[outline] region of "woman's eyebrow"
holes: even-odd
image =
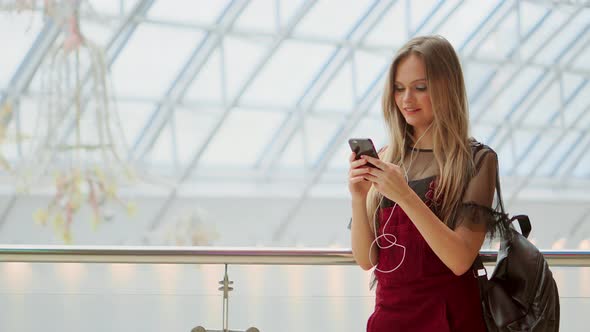
[[[421,79],[417,79],[411,82],[410,83],[410,84],[413,83],[420,81],[427,81],[427,79],[423,78],[419,78]],[[397,81],[395,81],[395,84],[402,84],[401,82]]]

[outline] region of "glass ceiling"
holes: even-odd
[[[349,137],[371,137],[378,146],[386,142],[379,103],[385,72],[394,52],[411,36],[436,33],[444,35],[459,51],[467,80],[473,136],[499,151],[502,173],[524,183],[517,191],[528,186],[552,188],[558,183],[590,180],[590,45],[590,9],[575,1],[420,1],[382,1],[340,0],[302,1],[256,0],[248,1],[94,0],[81,22],[82,32],[104,49],[125,138],[129,148],[127,159],[136,161],[146,171],[188,183],[213,179],[255,183],[299,181],[305,190],[328,183],[343,185],[349,151],[346,142]],[[16,135],[34,137],[34,122],[39,113],[38,100],[45,92],[38,78],[47,62],[48,47],[61,37],[48,33],[52,23],[37,13],[4,11],[0,11],[0,38],[4,41],[0,61],[0,106],[10,101],[17,107],[7,126]],[[18,162],[28,142],[16,140],[4,142],[3,153],[10,162]]]

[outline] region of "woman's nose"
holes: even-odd
[[[414,96],[413,95],[411,91],[411,89],[406,89],[403,94],[402,99],[404,101],[412,101]]]

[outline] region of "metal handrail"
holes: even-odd
[[[347,249],[312,248],[254,248],[232,247],[183,247],[107,246],[50,246],[28,245],[0,245],[0,262],[50,262],[109,263],[172,264],[226,264],[251,265],[355,265],[351,250]],[[541,250],[550,265],[555,266],[590,266],[590,250]],[[481,250],[484,263],[493,265],[497,256],[497,250]]]

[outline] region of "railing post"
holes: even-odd
[[[222,286],[217,289],[223,292],[223,305],[222,320],[223,332],[229,332],[229,323],[228,325],[229,315],[228,311],[229,303],[229,292],[233,290],[233,287],[230,287],[230,285],[233,285],[233,281],[230,281],[228,277],[228,264],[225,264],[225,271],[223,280],[218,282]]]
[[[235,289],[229,285],[233,285],[233,281],[230,281],[228,275],[228,264],[224,264],[225,270],[223,280],[219,281],[219,285],[223,285],[217,289],[220,291],[223,291],[223,301],[222,324],[222,330],[206,330],[203,326],[198,326],[192,329],[191,332],[260,332],[257,328],[251,327],[244,331],[229,330],[229,292]]]

